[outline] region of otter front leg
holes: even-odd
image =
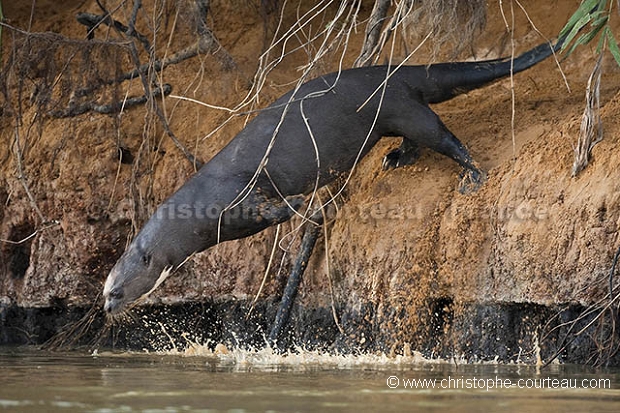
[[[255,205],[257,213],[257,220],[262,223],[264,222],[268,224],[268,226],[276,225],[290,219],[303,204],[305,196],[301,195],[297,195],[293,196],[289,196],[284,199],[276,199],[256,196],[254,205]]]
[[[216,223],[217,241],[218,242],[242,238],[255,234],[267,228],[289,220],[303,204],[305,197],[302,195],[290,196],[284,200],[281,198],[272,198],[252,192],[243,199],[240,203],[225,208]],[[214,233],[211,228],[205,236]]]

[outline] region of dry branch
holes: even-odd
[[[194,156],[178,139],[171,129],[169,124],[161,109],[157,103],[152,94],[149,96],[150,90],[147,78],[145,73],[140,73],[140,78],[142,82],[145,92],[148,97],[147,101],[151,103],[153,109],[160,120],[165,131],[177,147],[194,166],[196,168],[202,167],[203,163]],[[140,67],[140,62],[137,49],[133,43],[130,46],[130,53],[132,60],[137,67]]]
[[[322,231],[323,217],[322,211],[318,211],[307,222],[300,249],[283,294],[269,338],[270,342],[274,348],[278,346],[278,341],[283,331],[287,326],[292,308],[297,295],[299,286],[317,240]]]
[[[610,297],[613,297],[613,293],[614,289],[613,284],[614,276],[617,264],[620,257],[620,247],[619,247],[616,252],[613,259],[612,264],[609,275],[609,293]]]
[[[91,111],[102,114],[109,114],[118,113],[130,107],[144,104],[151,98],[170,95],[172,88],[170,84],[165,84],[161,87],[156,87],[149,91],[148,95],[128,98],[123,101],[103,105],[92,102],[88,102],[81,104],[71,104],[67,109],[50,111],[49,115],[56,118],[64,118],[77,116]]]
[[[375,0],[374,6],[366,26],[365,39],[361,52],[355,62],[354,67],[364,66],[376,63],[387,42],[392,35],[400,35],[405,39],[412,36],[421,36],[428,33],[432,33],[433,49],[436,54],[446,42],[451,42],[453,47],[452,55],[456,57],[464,48],[472,43],[476,33],[482,29],[486,22],[486,2],[479,0],[474,0],[467,2],[455,0],[430,0],[422,2],[414,0]],[[392,15],[388,16],[391,4],[394,4]]]
[[[387,14],[392,0],[376,0],[369,20],[366,27],[364,43],[360,54],[352,66],[357,67],[370,65],[372,56],[376,54],[380,45],[379,46],[379,41],[384,23],[387,18]]]
[[[156,84],[155,73],[159,72],[169,64],[177,63],[203,53],[215,50],[216,40],[206,25],[206,15],[198,20],[204,23],[197,28],[200,36],[198,41],[193,45],[163,61],[155,58],[155,52],[148,43],[141,42],[147,50],[150,62],[141,65],[138,52],[134,42],[129,43],[130,57],[135,69],[118,77],[113,83],[118,83],[138,77],[141,79],[145,95],[131,100],[131,104],[150,103],[152,108],[159,119],[164,129],[175,145],[196,168],[203,166],[201,162],[181,143],[172,130],[164,114],[154,98],[170,93],[171,85],[165,85],[152,91],[149,85]],[[78,16],[78,21],[92,28],[97,26],[90,26],[94,22],[98,24],[106,24],[115,29],[120,33],[140,40],[143,36],[134,29],[138,12],[141,7],[141,0],[134,0],[131,17],[127,27],[106,16],[112,15],[101,3],[96,2],[104,13],[103,17],[84,13]],[[116,103],[106,107],[89,104],[82,105],[76,109],[85,110],[115,110],[126,106],[128,101],[121,103]],[[203,1],[197,1],[199,12],[205,5],[208,9],[208,4]],[[84,89],[79,92],[84,93]]]
[[[212,53],[219,59],[224,70],[233,70],[236,65],[231,55],[222,47],[209,28],[206,21],[208,10],[208,0],[196,0],[197,13],[196,30],[199,36],[196,42],[164,59],[158,59],[153,56],[152,60],[113,79],[106,80],[99,84],[80,89],[75,92],[75,96],[85,96],[102,87],[125,82],[139,77],[142,73],[146,73],[150,70],[154,72],[160,72],[168,66],[177,64],[202,54]],[[115,28],[119,33],[138,39],[150,56],[152,56],[153,51],[147,39],[135,30],[135,19],[138,7],[134,4],[131,20],[127,26],[109,17],[107,10],[104,15],[97,15],[89,13],[80,13],[77,17],[78,22],[85,25],[89,28],[89,39],[93,35],[93,31],[102,24]]]
[[[209,27],[207,22],[207,18],[210,6],[209,0],[196,0],[196,12],[197,10],[196,28],[199,38],[196,45],[190,46],[195,48],[198,54],[204,54],[210,52],[215,55],[217,54],[221,64],[225,70],[230,70],[235,69],[236,65],[232,57],[221,45]]]
[[[136,39],[138,39],[148,53],[151,49],[150,43],[146,37],[135,30],[132,25],[129,27],[116,20],[112,19],[109,15],[98,15],[90,13],[78,13],[76,17],[77,21],[87,27],[87,38],[90,40],[94,38],[95,29],[102,24],[114,28],[118,31]]]
[[[600,116],[600,86],[602,70],[602,63],[603,53],[600,53],[587,83],[586,96],[586,103],[582,119],[577,147],[575,149],[575,157],[572,169],[572,176],[576,176],[581,171],[588,165],[592,150],[595,145],[603,139],[603,133],[602,122]]]

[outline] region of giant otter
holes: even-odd
[[[235,138],[160,206],[144,226],[110,272],[104,287],[105,311],[111,315],[124,311],[129,305],[155,288],[163,278],[192,255],[223,241],[246,237],[290,218],[308,193],[346,173],[384,136],[403,136],[400,148],[385,155],[384,168],[400,167],[415,162],[419,147],[427,147],[458,162],[463,168],[462,191],[474,190],[484,181],[484,174],[475,164],[467,150],[430,108],[429,104],[439,103],[530,67],[548,57],[560,46],[554,45],[542,44],[511,60],[507,58],[475,62],[442,63],[425,66],[376,66],[352,69],[320,76],[285,94],[255,117]]]

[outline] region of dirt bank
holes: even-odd
[[[427,151],[415,166],[382,172],[381,159],[399,140],[386,138],[361,162],[338,200],[338,213],[329,228],[328,243],[321,239],[302,283],[295,322],[295,340],[350,351],[362,349],[402,352],[407,347],[445,356],[535,358],[538,342],[547,358],[556,349],[567,328],[545,335],[554,325],[573,319],[608,293],[608,274],[614,253],[620,243],[620,185],[617,174],[620,72],[609,55],[604,64],[601,98],[605,137],[594,149],[592,163],[575,179],[570,173],[583,105],[586,82],[594,63],[594,49],[585,46],[560,64],[572,92],[568,92],[557,63],[550,59],[514,78],[514,100],[510,78],[435,107],[447,126],[469,147],[474,157],[488,173],[488,181],[475,195],[458,194],[458,165]],[[129,49],[96,42],[104,39],[121,40],[112,30],[100,29],[87,53],[81,43],[62,42],[50,34],[30,37],[18,30],[3,30],[3,63],[12,62],[21,70],[4,79],[7,88],[0,120],[0,238],[9,241],[0,244],[0,294],[4,342],[42,341],[54,332],[41,332],[42,313],[55,308],[69,320],[96,302],[108,271],[124,249],[127,241],[156,207],[195,170],[164,131],[157,117],[143,105],[125,110],[121,116],[90,112],[70,118],[55,118],[39,111],[68,109],[77,99],[74,90],[114,77],[131,67]],[[297,244],[292,244],[290,255],[278,250],[259,301],[261,309],[252,328],[239,320],[259,289],[275,238],[275,228],[247,239],[226,243],[195,257],[153,296],[151,305],[193,308],[213,323],[199,323],[205,337],[222,340],[239,331],[259,334],[269,324]],[[265,36],[260,10],[249,2],[212,2],[209,23],[223,48],[214,56],[206,53],[165,69],[162,82],[173,85],[173,93],[223,107],[235,107],[250,89]],[[240,130],[245,118],[235,118],[216,134],[208,135],[229,117],[226,112],[168,96],[161,106],[176,137],[200,159],[207,160]],[[32,20],[30,4],[4,4],[4,14],[10,25],[34,33],[52,32],[83,41],[86,29],[75,20],[76,12],[99,12],[94,1],[55,2],[37,0]],[[497,2],[488,4],[487,26],[462,58],[486,58],[510,54],[510,40]],[[291,87],[313,50],[309,47],[286,56],[268,78],[257,106],[263,106]],[[576,1],[524,2],[529,18],[548,38],[556,35],[578,5]],[[170,6],[160,23],[175,36],[152,39],[160,56],[178,51],[195,41],[189,16]],[[517,53],[544,41],[515,5],[515,46]],[[143,93],[138,81],[89,93],[100,104]],[[579,339],[564,354],[565,359],[585,363],[597,344],[591,339]],[[351,67],[363,42],[364,24],[352,36],[342,65]],[[395,60],[403,59],[416,43],[413,39],[396,43]],[[314,74],[337,69],[337,55],[315,68]],[[408,63],[429,63],[431,51],[423,47]],[[282,24],[291,26],[299,11],[289,6]],[[368,16],[373,2],[364,2],[360,15]],[[298,222],[283,224],[281,234],[292,231]],[[8,53],[14,43],[29,53]],[[316,25],[305,29],[302,37],[317,31]],[[49,96],[38,92],[53,83]],[[222,51],[229,54],[235,65],[227,64]],[[273,27],[277,12],[267,15]],[[331,313],[339,316],[340,333]],[[450,55],[448,49],[436,59]]]

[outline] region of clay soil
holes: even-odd
[[[620,149],[620,71],[610,55],[605,56],[600,94],[604,139],[593,148],[590,165],[576,177],[570,176],[584,104],[586,83],[595,61],[595,46],[585,46],[558,64],[552,57],[525,72],[433,107],[447,125],[468,147],[489,178],[479,191],[465,196],[457,191],[460,170],[455,163],[427,150],[415,165],[386,172],[381,169],[382,157],[400,142],[396,138],[384,139],[359,164],[338,201],[338,211],[328,228],[327,242],[320,238],[300,290],[298,300],[304,309],[334,308],[349,346],[399,352],[418,348],[446,355],[486,348],[481,342],[503,339],[500,330],[514,330],[502,348],[508,359],[521,350],[531,353],[548,320],[564,306],[589,307],[608,294],[608,276],[614,253],[620,245],[620,190],[618,160]],[[194,168],[165,133],[158,118],[144,104],[124,111],[121,116],[92,113],[58,120],[38,111],[43,96],[37,93],[43,82],[59,84],[46,99],[61,109],[68,105],[71,90],[124,71],[132,66],[126,50],[95,43],[86,53],[82,48],[86,30],[74,19],[77,12],[99,12],[94,1],[43,1],[2,3],[8,24],[30,33],[49,33],[28,39],[23,32],[3,29],[2,64],[12,55],[22,59],[20,71],[5,78],[0,128],[0,299],[4,307],[88,307],[98,302],[105,276],[132,236],[157,205],[194,173]],[[212,2],[210,24],[222,47],[232,58],[235,66],[227,65],[221,53],[201,55],[163,70],[162,81],[173,85],[173,93],[222,107],[233,107],[244,98],[251,85],[265,38],[260,8],[250,2]],[[195,257],[150,299],[155,304],[252,300],[260,287],[275,238],[275,228],[247,239],[225,243]],[[246,117],[237,117],[214,135],[208,135],[228,118],[227,112],[167,96],[160,104],[176,137],[200,159],[207,160],[242,128]],[[556,36],[579,1],[521,2],[539,33],[514,3],[516,54]],[[493,58],[511,54],[511,40],[497,2],[488,2],[487,25],[458,59]],[[257,105],[263,107],[290,88],[312,49],[290,53],[268,77]],[[161,22],[164,33],[177,24],[173,38],[156,39],[157,54],[171,54],[192,43],[190,17],[170,6]],[[285,254],[279,249],[259,301],[276,303],[299,241]],[[135,80],[117,87],[97,90],[91,97],[100,104],[140,93],[142,85]],[[435,55],[425,46],[406,63],[420,65],[449,58],[450,44]],[[365,24],[351,37],[343,65],[350,68],[361,48]],[[424,32],[397,43],[394,61],[402,59],[423,37]],[[338,69],[336,55],[320,62],[313,75]],[[121,38],[109,29],[98,29],[95,41]],[[298,10],[289,4],[282,24],[292,26]],[[293,231],[299,223],[294,220],[281,226],[280,235]],[[369,15],[373,2],[363,2],[362,16]],[[31,53],[11,53],[16,42]],[[126,22],[130,7],[114,16]],[[498,317],[484,317],[480,312],[497,310]],[[63,42],[49,32],[82,42]],[[322,313],[334,324],[331,310]],[[278,14],[270,13],[272,27]]]

